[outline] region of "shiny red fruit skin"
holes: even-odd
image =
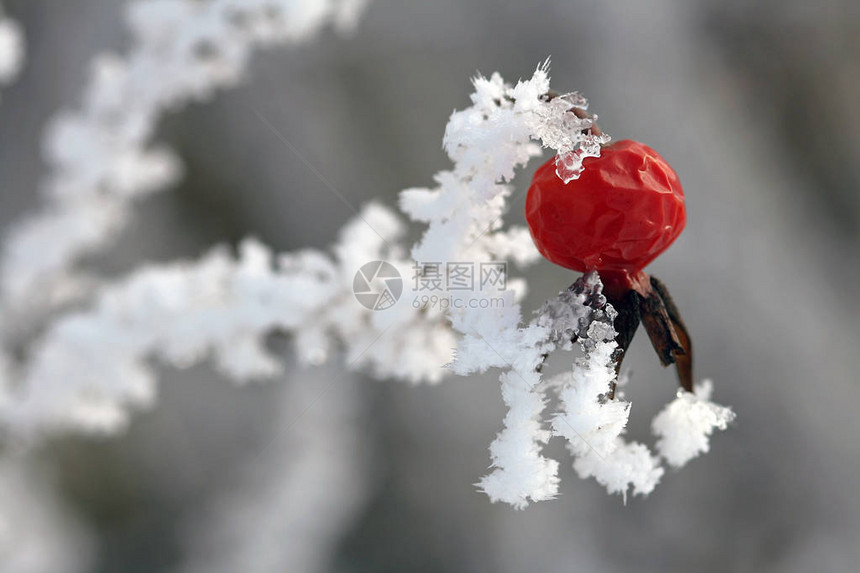
[[[542,255],[555,264],[581,272],[596,270],[607,280],[619,287],[633,288],[645,276],[641,271],[675,240],[687,223],[683,191],[677,174],[658,153],[646,145],[630,140],[623,140],[604,147],[599,158],[586,158],[583,163],[584,169],[580,177],[565,184],[556,174],[554,157],[538,169],[529,188],[525,211],[532,238]]]

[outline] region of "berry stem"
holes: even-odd
[[[619,302],[631,291],[638,293],[642,298],[648,298],[651,294],[652,289],[649,275],[642,271],[630,271],[622,269],[606,269],[598,271],[603,285],[603,292],[610,301]]]
[[[682,352],[674,352],[673,356],[681,385],[687,392],[693,392],[693,351],[691,337],[665,284],[657,278],[652,276],[650,280],[653,289],[662,300],[675,332],[679,340]]]
[[[613,356],[616,366],[616,380],[627,350],[638,327],[642,323],[663,366],[675,364],[681,387],[688,392],[693,392],[692,353],[692,343],[686,327],[664,283],[658,279],[641,271],[632,274],[625,271],[603,271],[601,278],[604,283],[604,294],[618,313],[614,327],[618,333],[616,340],[618,347]],[[609,399],[614,399],[616,387],[614,382],[608,393]]]

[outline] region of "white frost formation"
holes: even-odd
[[[602,287],[596,274],[588,274],[574,292],[573,303],[591,311],[575,331],[584,356],[576,361],[573,370],[550,381],[548,385],[562,389],[559,393],[563,411],[553,418],[553,427],[556,433],[566,438],[571,452],[575,457],[574,468],[582,478],[593,477],[611,493],[626,495],[631,486],[634,493],[644,495],[651,492],[664,472],[657,459],[651,455],[647,447],[638,443],[628,443],[621,439],[629,417],[630,404],[618,397],[612,400],[606,398],[607,391],[615,381],[615,363],[612,356],[617,347],[613,325],[616,313],[600,294]]]
[[[672,466],[678,468],[684,466],[687,462],[701,454],[709,451],[709,439],[714,430],[725,430],[735,417],[734,412],[729,408],[721,406],[710,401],[713,385],[710,380],[705,380],[694,388],[694,393],[679,391],[677,398],[666,406],[652,421],[652,430],[658,438],[656,447],[661,456]]]
[[[79,282],[72,267],[83,254],[105,247],[130,217],[133,200],[163,189],[177,180],[181,171],[179,159],[166,147],[149,144],[161,113],[179,108],[191,101],[207,99],[217,90],[237,85],[254,49],[307,40],[327,24],[349,29],[354,23],[365,0],[212,0],[205,2],[182,0],[155,0],[133,2],[126,11],[134,40],[127,55],[103,54],[94,60],[88,85],[79,108],[58,113],[49,128],[42,143],[49,173],[42,184],[43,210],[19,222],[4,239],[0,260],[0,308],[16,308],[16,313],[44,309],[46,302],[58,302],[73,294]],[[15,30],[8,26],[0,29],[0,65],[4,54],[3,29]],[[14,47],[7,30],[5,45]]]
[[[78,430],[112,432],[125,426],[130,408],[154,402],[157,381],[148,361],[152,358],[181,368],[211,357],[224,373],[239,381],[271,376],[280,371],[280,364],[265,348],[265,336],[275,331],[293,335],[299,360],[311,364],[324,361],[335,343],[342,344],[348,368],[365,368],[381,378],[439,381],[455,341],[441,314],[421,314],[404,305],[393,312],[374,312],[356,303],[351,286],[356,269],[369,260],[397,260],[398,253],[389,249],[379,233],[395,244],[403,228],[399,220],[388,210],[372,204],[342,231],[340,240],[333,248],[334,258],[313,250],[275,257],[269,249],[255,240],[244,240],[235,258],[225,248],[217,248],[199,261],[141,268],[123,281],[100,290],[91,309],[59,317],[31,351],[31,359],[18,387],[0,407],[0,424],[24,439],[45,432]],[[374,344],[388,329],[396,332],[382,344]]]

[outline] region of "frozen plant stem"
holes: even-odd
[[[85,256],[107,247],[132,218],[134,204],[145,196],[164,191],[181,178],[182,162],[171,149],[153,142],[156,126],[162,114],[211,97],[219,90],[240,85],[253,52],[281,44],[297,44],[311,39],[327,25],[346,30],[355,24],[365,0],[167,0],[153,1],[137,0],[129,3],[124,11],[133,36],[126,54],[98,53],[90,67],[88,80],[80,105],[60,112],[50,121],[43,138],[44,159],[49,169],[40,186],[43,197],[41,210],[18,221],[5,235],[0,253],[0,320],[9,330],[16,321],[29,320],[90,291],[89,277],[81,272],[79,261]],[[3,61],[20,61],[4,55],[15,51],[9,21],[0,19],[0,84],[4,73]]]

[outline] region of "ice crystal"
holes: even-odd
[[[677,398],[663,409],[654,419],[652,425],[653,432],[658,438],[656,447],[661,456],[673,467],[680,468],[692,459],[709,450],[709,437],[716,430],[725,430],[735,417],[732,409],[710,402],[713,386],[711,380],[704,380],[694,388],[694,393],[686,392],[679,392]]]

